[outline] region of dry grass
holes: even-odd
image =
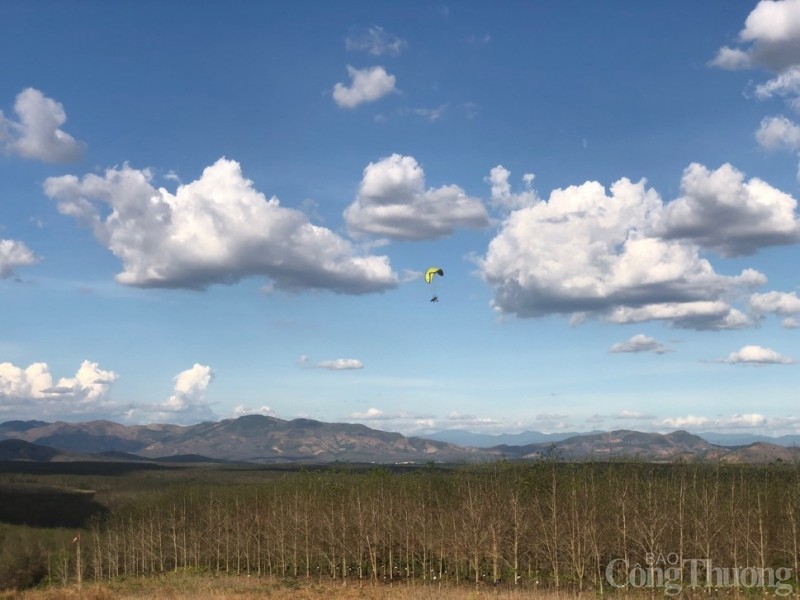
[[[84,584],[81,590],[75,586],[16,592],[0,592],[0,600],[195,600],[199,599],[226,600],[362,600],[515,600],[526,598],[536,598],[540,600],[580,600],[577,594],[561,594],[503,588],[477,588],[469,586],[454,587],[395,584],[391,586],[379,584],[348,582],[345,586],[341,583],[305,583],[272,581],[254,578],[222,577],[218,578],[176,575],[158,578],[133,579],[122,582],[111,582],[100,585]],[[586,600],[594,598],[594,594],[584,594]],[[615,598],[622,600],[623,594],[618,594]]]
[[[17,592],[0,590],[0,600],[251,600],[516,600],[530,599],[543,600],[596,600],[604,597],[592,592],[557,592],[506,587],[492,587],[421,585],[409,585],[402,583],[391,585],[351,582],[326,582],[286,581],[238,577],[214,577],[185,574],[172,574],[167,576],[113,581],[100,584],[88,583],[80,589],[75,585]],[[696,590],[685,589],[677,596],[667,596],[662,591],[628,590],[606,590],[608,600],[646,600],[677,598],[682,600],[723,598],[731,600],[770,596],[777,598],[799,598],[794,594],[777,597],[774,593],[760,594],[740,594],[733,590],[713,591],[700,588]]]

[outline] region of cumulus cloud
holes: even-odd
[[[516,193],[512,192],[511,184],[509,183],[510,171],[505,168],[501,165],[499,165],[490,170],[490,175],[484,180],[491,185],[491,204],[496,208],[505,211],[514,210],[528,206],[532,206],[541,201],[532,186],[534,175],[529,173],[523,174],[523,180],[525,188],[522,192]]]
[[[759,129],[756,133],[756,139],[761,146],[768,150],[784,149],[793,150],[800,148],[800,126],[784,116],[768,117],[762,119]]]
[[[618,306],[613,308],[606,317],[609,322],[620,324],[642,323],[648,321],[664,321],[679,329],[716,330],[741,329],[753,325],[747,315],[723,300],[708,301],[653,303],[640,307]],[[741,286],[765,283],[766,279],[750,271],[754,279],[748,280],[747,273],[731,280],[732,286],[738,282]]]
[[[765,427],[776,428],[782,428],[795,425],[794,420],[770,419],[763,415],[756,413],[746,413],[744,414],[735,414],[728,416],[720,416],[714,419],[703,416],[690,415],[663,419],[659,424],[665,427],[684,429],[705,429],[716,430],[720,429],[743,430]]]
[[[331,370],[355,370],[362,369],[364,366],[361,360],[350,358],[340,358],[338,359],[324,360],[317,363],[317,367],[319,368]]]
[[[366,52],[374,56],[388,55],[393,56],[399,55],[407,46],[407,42],[395,35],[387,32],[381,27],[376,25],[372,25],[365,29],[355,29],[345,38],[345,45],[347,50],[360,51]]]
[[[371,406],[367,411],[350,413],[344,420],[349,420],[361,422],[371,422],[371,426],[387,431],[400,431],[407,435],[414,435],[435,430],[437,426],[437,419],[432,415],[412,413],[405,411],[396,411],[388,412]],[[380,422],[376,426],[374,422]]]
[[[423,415],[415,414],[403,411],[387,412],[374,407],[371,407],[363,412],[356,412],[349,414],[350,418],[357,420],[407,420],[428,419],[432,417],[429,415]]]
[[[649,420],[655,418],[654,415],[643,413],[639,411],[623,410],[615,415],[615,418],[619,419],[642,420]]]
[[[33,265],[40,260],[23,242],[12,240],[0,239],[0,279],[11,277],[14,273],[16,268]]]
[[[355,412],[350,414],[350,418],[358,420],[383,420],[389,418],[383,411],[377,408],[372,407],[363,412]]]
[[[792,364],[796,361],[788,357],[782,355],[774,350],[757,345],[748,345],[743,347],[739,350],[731,353],[725,358],[720,360],[719,362],[731,364]]]
[[[387,256],[362,256],[353,245],[330,230],[312,224],[303,212],[281,206],[277,198],[268,199],[245,178],[237,162],[222,158],[204,170],[200,179],[178,186],[174,194],[163,188],[153,187],[151,171],[125,167],[108,169],[103,176],[88,174],[81,179],[73,175],[47,178],[44,185],[45,194],[57,201],[59,211],[91,227],[97,240],[122,260],[124,270],[116,276],[118,282],[130,286],[202,289],[214,284],[235,282],[245,277],[262,276],[269,278],[277,289],[292,291],[317,289],[346,294],[361,294],[386,290],[397,286],[397,276],[391,269]]]
[[[232,414],[233,418],[237,418],[248,415],[259,415],[273,417],[277,417],[277,415],[271,407],[264,405],[258,408],[249,408],[242,404],[239,404],[234,407]]]
[[[746,69],[752,67],[753,63],[750,54],[742,49],[725,46],[719,49],[716,56],[710,61],[710,65],[729,70],[733,70]]]
[[[485,430],[492,429],[502,424],[497,418],[477,416],[472,414],[466,414],[456,411],[452,411],[447,415],[446,419],[448,427],[469,428],[475,428]]]
[[[788,329],[795,329],[800,328],[800,318],[792,316],[793,317],[787,317],[782,320],[782,326]]]
[[[795,292],[788,293],[772,291],[765,293],[756,293],[751,296],[749,302],[750,311],[758,317],[762,317],[769,314],[784,316],[783,326],[787,328],[797,328],[797,317],[800,316],[800,299]]]
[[[173,379],[173,393],[161,403],[131,405],[125,413],[125,420],[135,422],[163,422],[187,424],[217,420],[217,416],[213,411],[207,398],[208,389],[214,377],[214,373],[211,367],[195,363],[192,367],[177,374]]]
[[[684,171],[681,183],[682,196],[665,206],[657,232],[666,239],[678,239],[689,240],[705,248],[715,250],[726,256],[748,255],[768,246],[797,243],[800,239],[800,222],[796,216],[797,201],[791,196],[756,178],[745,181],[744,174],[727,163],[713,172],[698,163],[693,163]]]
[[[413,157],[395,154],[366,166],[356,199],[344,212],[344,218],[352,236],[374,235],[399,240],[418,240],[439,238],[452,234],[456,228],[479,228],[488,226],[489,220],[485,208],[479,199],[470,197],[458,186],[452,185],[426,189],[424,171]]]
[[[467,429],[474,432],[495,433],[507,432],[511,430],[520,430],[522,426],[520,422],[511,423],[507,421],[490,417],[480,417],[475,415],[453,412],[446,416],[440,417],[430,414],[415,413],[406,411],[385,411],[375,407],[371,407],[364,411],[351,413],[344,419],[362,422],[366,422],[385,431],[400,431],[407,435],[420,435],[443,429]]]
[[[709,261],[701,256],[699,246],[691,239],[681,238],[673,227],[671,240],[659,237],[656,230],[665,228],[665,208],[658,194],[645,186],[644,180],[635,183],[624,177],[612,185],[609,195],[600,183],[592,182],[553,191],[548,199],[513,211],[505,219],[498,234],[490,243],[486,255],[478,260],[481,275],[495,290],[493,305],[498,311],[524,317],[536,317],[551,314],[571,314],[577,322],[588,317],[602,317],[617,323],[632,323],[661,318],[675,326],[699,329],[717,329],[744,326],[747,318],[729,304],[728,298],[767,281],[762,274],[748,269],[736,277],[717,274]]]
[[[207,390],[213,378],[213,372],[210,367],[195,363],[191,368],[183,371],[174,378],[175,384],[173,393],[167,401],[157,407],[162,411],[170,413],[179,413],[198,412],[211,414],[207,402],[206,396]]]
[[[785,98],[789,106],[796,110],[800,107],[800,100],[797,95],[800,94],[800,66],[794,66],[781,73],[774,78],[755,86],[754,91],[754,96],[760,100],[767,100],[776,97]]]
[[[64,163],[79,160],[83,155],[86,146],[59,128],[66,122],[66,114],[62,105],[34,88],[27,88],[17,95],[14,107],[17,120],[8,119],[0,111],[0,147],[7,153],[27,158],[53,163]]]
[[[77,415],[95,415],[99,413],[118,412],[108,395],[111,386],[119,377],[113,371],[101,369],[97,363],[84,360],[74,376],[54,379],[46,362],[34,363],[25,368],[19,367],[8,362],[0,363],[0,414],[14,414],[16,418],[47,418]]]
[[[665,418],[659,423],[664,426],[679,429],[706,427],[713,423],[713,421],[707,417],[700,416],[688,415],[689,416]]]
[[[633,353],[652,352],[658,354],[663,354],[669,352],[668,348],[653,338],[643,334],[636,334],[626,341],[614,344],[610,349],[610,353]]]
[[[715,422],[719,426],[735,428],[744,427],[761,427],[767,424],[768,420],[765,416],[757,413],[750,413],[746,414],[735,414],[730,417],[720,418]]]
[[[357,69],[348,65],[347,70],[352,82],[349,87],[341,83],[336,83],[333,89],[333,99],[339,107],[351,109],[361,104],[375,101],[394,91],[396,79],[393,75],[388,74],[384,68],[380,66],[362,69]]]
[[[800,38],[800,0],[766,0],[757,3],[746,19],[743,29],[738,34],[738,43],[740,47],[734,48],[726,46],[720,49],[711,65],[729,69],[751,68],[755,66],[762,66],[774,72],[781,72],[800,62],[800,48],[797,43]]]
[[[743,69],[764,68],[775,76],[754,86],[753,93],[756,99],[784,98],[788,105],[795,110],[800,110],[800,0],[765,0],[757,3],[746,19],[743,29],[739,32],[736,47],[723,46],[709,65],[725,69]],[[764,119],[755,135],[760,145],[770,150],[781,149],[796,150],[800,145],[798,126],[783,116]]]

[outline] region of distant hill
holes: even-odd
[[[429,439],[478,448],[489,448],[504,445],[522,446],[531,444],[560,442],[572,437],[598,434],[604,432],[596,430],[585,432],[566,432],[546,433],[535,431],[528,431],[512,434],[485,434],[456,429],[436,431],[422,436]],[[771,436],[735,433],[702,432],[694,434],[712,444],[729,447],[734,446],[742,446],[759,442],[789,447],[794,446],[800,446],[800,435]]]
[[[474,447],[373,429],[359,424],[322,422],[309,419],[286,420],[260,415],[249,415],[237,418],[186,426],[160,424],[127,426],[109,421],[77,423],[11,422],[0,425],[0,460],[67,461],[83,460],[124,462],[149,461],[153,463],[172,462],[329,463],[340,462],[391,464],[438,462],[443,463],[479,462],[506,457],[511,459],[610,460],[636,459],[657,462],[692,460],[735,462],[767,462],[800,460],[800,448],[759,441],[754,443],[725,445],[712,443],[700,436],[681,431],[664,434],[622,430],[571,435],[565,438],[550,434],[540,434],[533,443],[499,443],[486,447]],[[480,436],[473,441],[485,444],[490,440],[519,441],[531,438],[522,436]]]
[[[500,446],[493,448],[509,458],[550,458],[566,460],[608,460],[632,458],[654,462],[671,462],[681,460],[697,460],[731,462],[766,462],[800,460],[800,450],[762,442],[743,447],[727,447],[710,443],[699,436],[680,430],[668,434],[648,433],[625,430],[618,430],[609,432],[578,435],[558,442],[531,444],[523,446]]]
[[[749,434],[704,432],[695,434],[714,444],[725,446],[742,446],[757,443],[765,443],[788,447],[795,446],[800,446],[800,435],[787,435],[772,437],[770,436]]]
[[[48,423],[41,421],[23,421],[15,420],[2,423],[0,423],[0,439],[3,439],[7,437],[14,437],[15,434],[23,433],[31,429],[48,425]]]
[[[502,445],[513,445],[518,446],[539,443],[547,443],[558,442],[573,437],[590,433],[600,433],[599,431],[585,432],[569,432],[545,433],[534,431],[526,431],[514,434],[481,434],[463,430],[451,429],[434,432],[420,437],[465,446],[480,448],[489,448]]]
[[[0,427],[0,436],[19,439],[64,451],[88,453],[131,453],[142,457],[184,460],[192,454],[219,460],[251,462],[331,462],[335,461],[391,463],[408,462],[460,462],[485,459],[491,454],[471,448],[372,429],[363,425],[343,423],[326,423],[309,419],[284,420],[260,415],[249,415],[238,418],[187,426],[169,425],[141,425],[127,426],[108,421],[95,421],[83,423],[46,423],[31,427]]]
[[[669,434],[649,433],[625,430],[578,435],[558,442],[531,444],[523,446],[503,446],[496,448],[509,456],[531,458],[549,456],[571,460],[592,458],[597,459],[634,458],[652,461],[670,461],[689,458],[712,459],[719,459],[726,451],[720,447],[712,445],[701,438],[683,431],[677,431]]]
[[[0,461],[22,460],[42,462],[45,461],[50,461],[62,454],[59,450],[18,439],[9,439],[0,441]]]
[[[757,442],[743,446],[734,448],[723,457],[724,462],[739,463],[759,463],[774,462],[778,461],[783,462],[792,462],[800,460],[800,450],[796,447],[792,447],[780,446],[763,442]]]

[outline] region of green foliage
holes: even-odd
[[[54,580],[53,571],[58,568],[54,565],[55,557],[62,553],[74,535],[74,532],[62,529],[48,529],[0,524],[0,589],[21,589],[33,587],[47,581]]]

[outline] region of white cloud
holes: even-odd
[[[183,371],[174,378],[175,383],[173,395],[165,403],[161,404],[159,409],[170,412],[187,412],[199,409],[205,411],[207,407],[206,392],[213,378],[213,372],[210,367],[195,363],[192,368]]]
[[[640,323],[654,320],[665,321],[675,327],[683,329],[708,330],[720,330],[739,329],[751,326],[751,322],[746,315],[723,300],[709,301],[680,302],[666,303],[653,303],[640,307],[619,306],[612,309],[606,317],[609,322],[620,324]],[[746,279],[743,283],[741,276],[732,280],[732,288],[738,279],[742,285],[746,285]],[[756,283],[763,283],[766,279],[758,279]]]
[[[633,336],[625,342],[616,343],[610,348],[610,352],[615,353],[631,353],[652,352],[658,354],[663,354],[670,351],[668,348],[653,338],[643,334],[638,334]]]
[[[379,66],[362,69],[357,69],[348,65],[347,69],[351,80],[350,88],[341,83],[336,83],[333,90],[333,99],[339,107],[352,109],[363,103],[375,101],[394,91],[396,79],[393,75],[388,74],[384,68]]]
[[[772,314],[781,315],[800,315],[800,299],[795,292],[788,293],[773,291],[765,293],[755,293],[750,298],[749,307],[752,312],[758,315]]]
[[[619,419],[642,420],[649,420],[655,418],[653,415],[647,414],[639,411],[623,410],[615,415],[615,418]]]
[[[485,208],[479,199],[470,197],[459,187],[454,185],[425,189],[425,172],[413,157],[394,154],[375,163],[370,163],[365,169],[356,199],[344,212],[344,218],[352,236],[376,235],[399,240],[416,240],[440,238],[452,234],[457,227],[479,228],[488,226],[489,222]]]
[[[391,418],[378,408],[370,407],[367,411],[363,412],[355,412],[350,414],[350,418],[357,420],[383,420]]]
[[[766,0],[757,4],[746,20],[744,29],[740,33],[740,38],[745,42],[756,41],[771,43],[791,42],[800,38],[800,0]]]
[[[258,408],[249,408],[242,404],[239,404],[234,407],[232,414],[233,418],[238,418],[242,416],[255,414],[265,416],[275,417],[277,416],[274,410],[268,406],[264,405]]]
[[[86,146],[59,128],[66,122],[66,114],[62,105],[34,88],[27,88],[17,95],[13,110],[19,119],[15,121],[7,118],[0,111],[0,146],[5,152],[27,158],[40,160],[53,163],[63,163],[79,160],[83,155]]]
[[[532,206],[541,201],[532,187],[534,175],[529,173],[523,174],[523,181],[525,186],[525,190],[519,193],[513,193],[509,182],[510,172],[501,165],[499,165],[490,170],[490,175],[484,180],[491,185],[491,204],[497,208],[506,211]]]
[[[713,419],[708,417],[691,415],[680,417],[667,418],[659,422],[660,426],[673,428],[703,430],[744,430],[767,427],[774,430],[796,427],[796,420],[792,418],[786,419],[770,419],[763,415],[756,413],[747,413],[745,414],[734,414],[730,416],[720,416]]]
[[[763,67],[776,76],[764,82],[754,86],[754,94],[757,99],[764,100],[775,97],[785,98],[788,105],[795,110],[800,110],[800,0],[764,0],[755,4],[738,36],[739,47],[722,47],[710,64],[725,69],[747,69]],[[799,145],[797,126],[782,117],[763,120],[756,135],[760,144],[769,149],[782,148],[796,149]]]
[[[751,68],[753,64],[749,53],[741,49],[735,48],[731,48],[726,46],[719,49],[718,53],[710,63],[711,66],[715,66],[727,70],[734,70]]]
[[[331,370],[355,370],[362,369],[364,366],[361,360],[350,358],[338,358],[340,359],[324,360],[319,362],[316,366],[319,368]]]
[[[405,411],[399,411],[387,412],[371,406],[367,411],[350,413],[344,420],[349,420],[368,423],[370,427],[375,427],[381,430],[402,432],[406,435],[417,435],[421,433],[437,430],[437,419],[431,415],[410,413]]]
[[[439,120],[448,108],[448,104],[443,104],[436,108],[419,108],[411,109],[411,113],[432,122]]]
[[[687,428],[693,428],[706,427],[713,423],[709,418],[700,416],[688,415],[689,416],[681,417],[667,418],[662,420],[660,424],[667,427],[682,429]]]
[[[768,420],[764,415],[753,413],[747,414],[735,414],[730,417],[718,419],[715,424],[720,427],[735,428],[764,427],[767,424]]]
[[[375,407],[371,407],[364,412],[355,412],[350,414],[349,418],[356,420],[379,420],[383,421],[394,420],[411,420],[415,421],[423,419],[431,419],[431,415],[423,415],[411,413],[403,411],[397,411],[389,413]]]
[[[800,66],[793,66],[766,82],[755,86],[754,91],[755,97],[760,100],[766,100],[775,97],[787,98],[788,104],[792,107],[798,109],[798,94],[800,94]]]
[[[800,0],[766,0],[757,3],[746,19],[743,29],[739,32],[738,41],[744,47],[740,48],[722,47],[711,64],[723,68],[732,69],[762,66],[774,72],[780,72],[800,62],[800,48],[797,43],[800,38]]]
[[[663,238],[689,240],[705,248],[715,250],[726,256],[746,255],[768,246],[797,243],[800,239],[800,222],[796,216],[797,201],[791,196],[756,178],[744,182],[744,174],[727,163],[713,172],[699,164],[693,163],[684,172],[681,183],[682,196],[667,205],[657,231]]]
[[[39,261],[38,257],[22,242],[13,240],[0,239],[0,279],[7,278],[13,275],[16,268],[33,265]]]
[[[759,129],[756,133],[756,139],[761,146],[768,150],[786,149],[791,150],[797,150],[800,146],[800,125],[783,116],[777,117],[769,117],[762,119]]]
[[[204,421],[215,421],[219,418],[212,410],[207,398],[208,389],[214,377],[214,373],[211,367],[195,363],[192,367],[179,373],[173,378],[174,384],[172,393],[169,398],[160,403],[131,405],[125,414],[125,420],[135,422],[163,422],[189,424]]]
[[[313,363],[308,355],[302,354],[296,363],[303,368],[315,368],[331,370],[358,370],[364,367],[362,360],[350,358],[327,359]]]
[[[665,319],[675,326],[702,329],[740,326],[747,319],[727,303],[726,297],[746,288],[763,284],[765,277],[749,269],[734,277],[717,274],[707,259],[700,257],[700,248],[690,241],[679,239],[661,239],[655,235],[656,228],[663,221],[664,205],[655,190],[646,188],[643,180],[636,183],[624,178],[611,185],[609,195],[601,184],[592,182],[553,191],[549,199],[511,212],[502,224],[500,232],[490,243],[486,256],[478,261],[482,276],[495,290],[494,306],[499,312],[534,317],[557,313],[573,315],[577,322],[591,316],[601,316],[618,323],[639,322],[652,319]],[[493,186],[503,179],[495,177]]]
[[[371,55],[376,56],[386,55],[395,56],[399,55],[408,45],[406,41],[393,34],[388,33],[380,26],[373,25],[363,30],[354,30],[351,34],[346,37],[345,42],[346,49],[350,50],[367,52]]]
[[[16,418],[60,418],[78,415],[95,415],[108,412],[115,414],[119,413],[119,408],[112,403],[108,395],[111,385],[118,379],[118,375],[112,371],[101,369],[97,363],[84,360],[73,377],[62,377],[55,381],[46,363],[34,363],[23,369],[7,362],[0,364],[0,414],[14,414]]]
[[[795,329],[800,328],[800,318],[796,317],[786,317],[781,323],[784,328],[791,329]]]
[[[780,354],[774,350],[757,345],[748,345],[743,347],[739,350],[731,353],[725,358],[720,360],[719,362],[731,364],[794,364],[794,360]]]
[[[744,26],[738,36],[739,48],[722,47],[710,64],[725,69],[748,69],[762,67],[774,74],[772,78],[753,87],[754,97],[762,101],[775,97],[784,98],[789,106],[800,112],[800,0],[765,0],[757,3],[746,19]],[[800,127],[784,117],[772,117],[763,120],[756,135],[759,144],[770,150],[782,148],[793,150],[800,148]]]
[[[107,170],[104,176],[89,174],[80,179],[72,175],[48,178],[44,185],[45,194],[57,201],[59,211],[91,226],[98,241],[122,260],[124,270],[115,277],[121,283],[133,286],[202,289],[214,284],[235,282],[250,275],[270,277],[276,289],[295,291],[319,289],[348,294],[360,294],[387,290],[397,285],[397,279],[386,256],[363,256],[347,241],[328,229],[311,224],[303,212],[281,206],[277,198],[268,199],[244,178],[237,162],[223,158],[204,170],[200,179],[178,187],[175,193],[153,186],[151,172],[126,166]]]
[[[498,419],[490,417],[481,417],[474,415],[461,413],[457,411],[452,411],[447,415],[446,420],[449,423],[448,427],[455,427],[462,428],[467,427],[473,430],[491,430],[503,424]]]

